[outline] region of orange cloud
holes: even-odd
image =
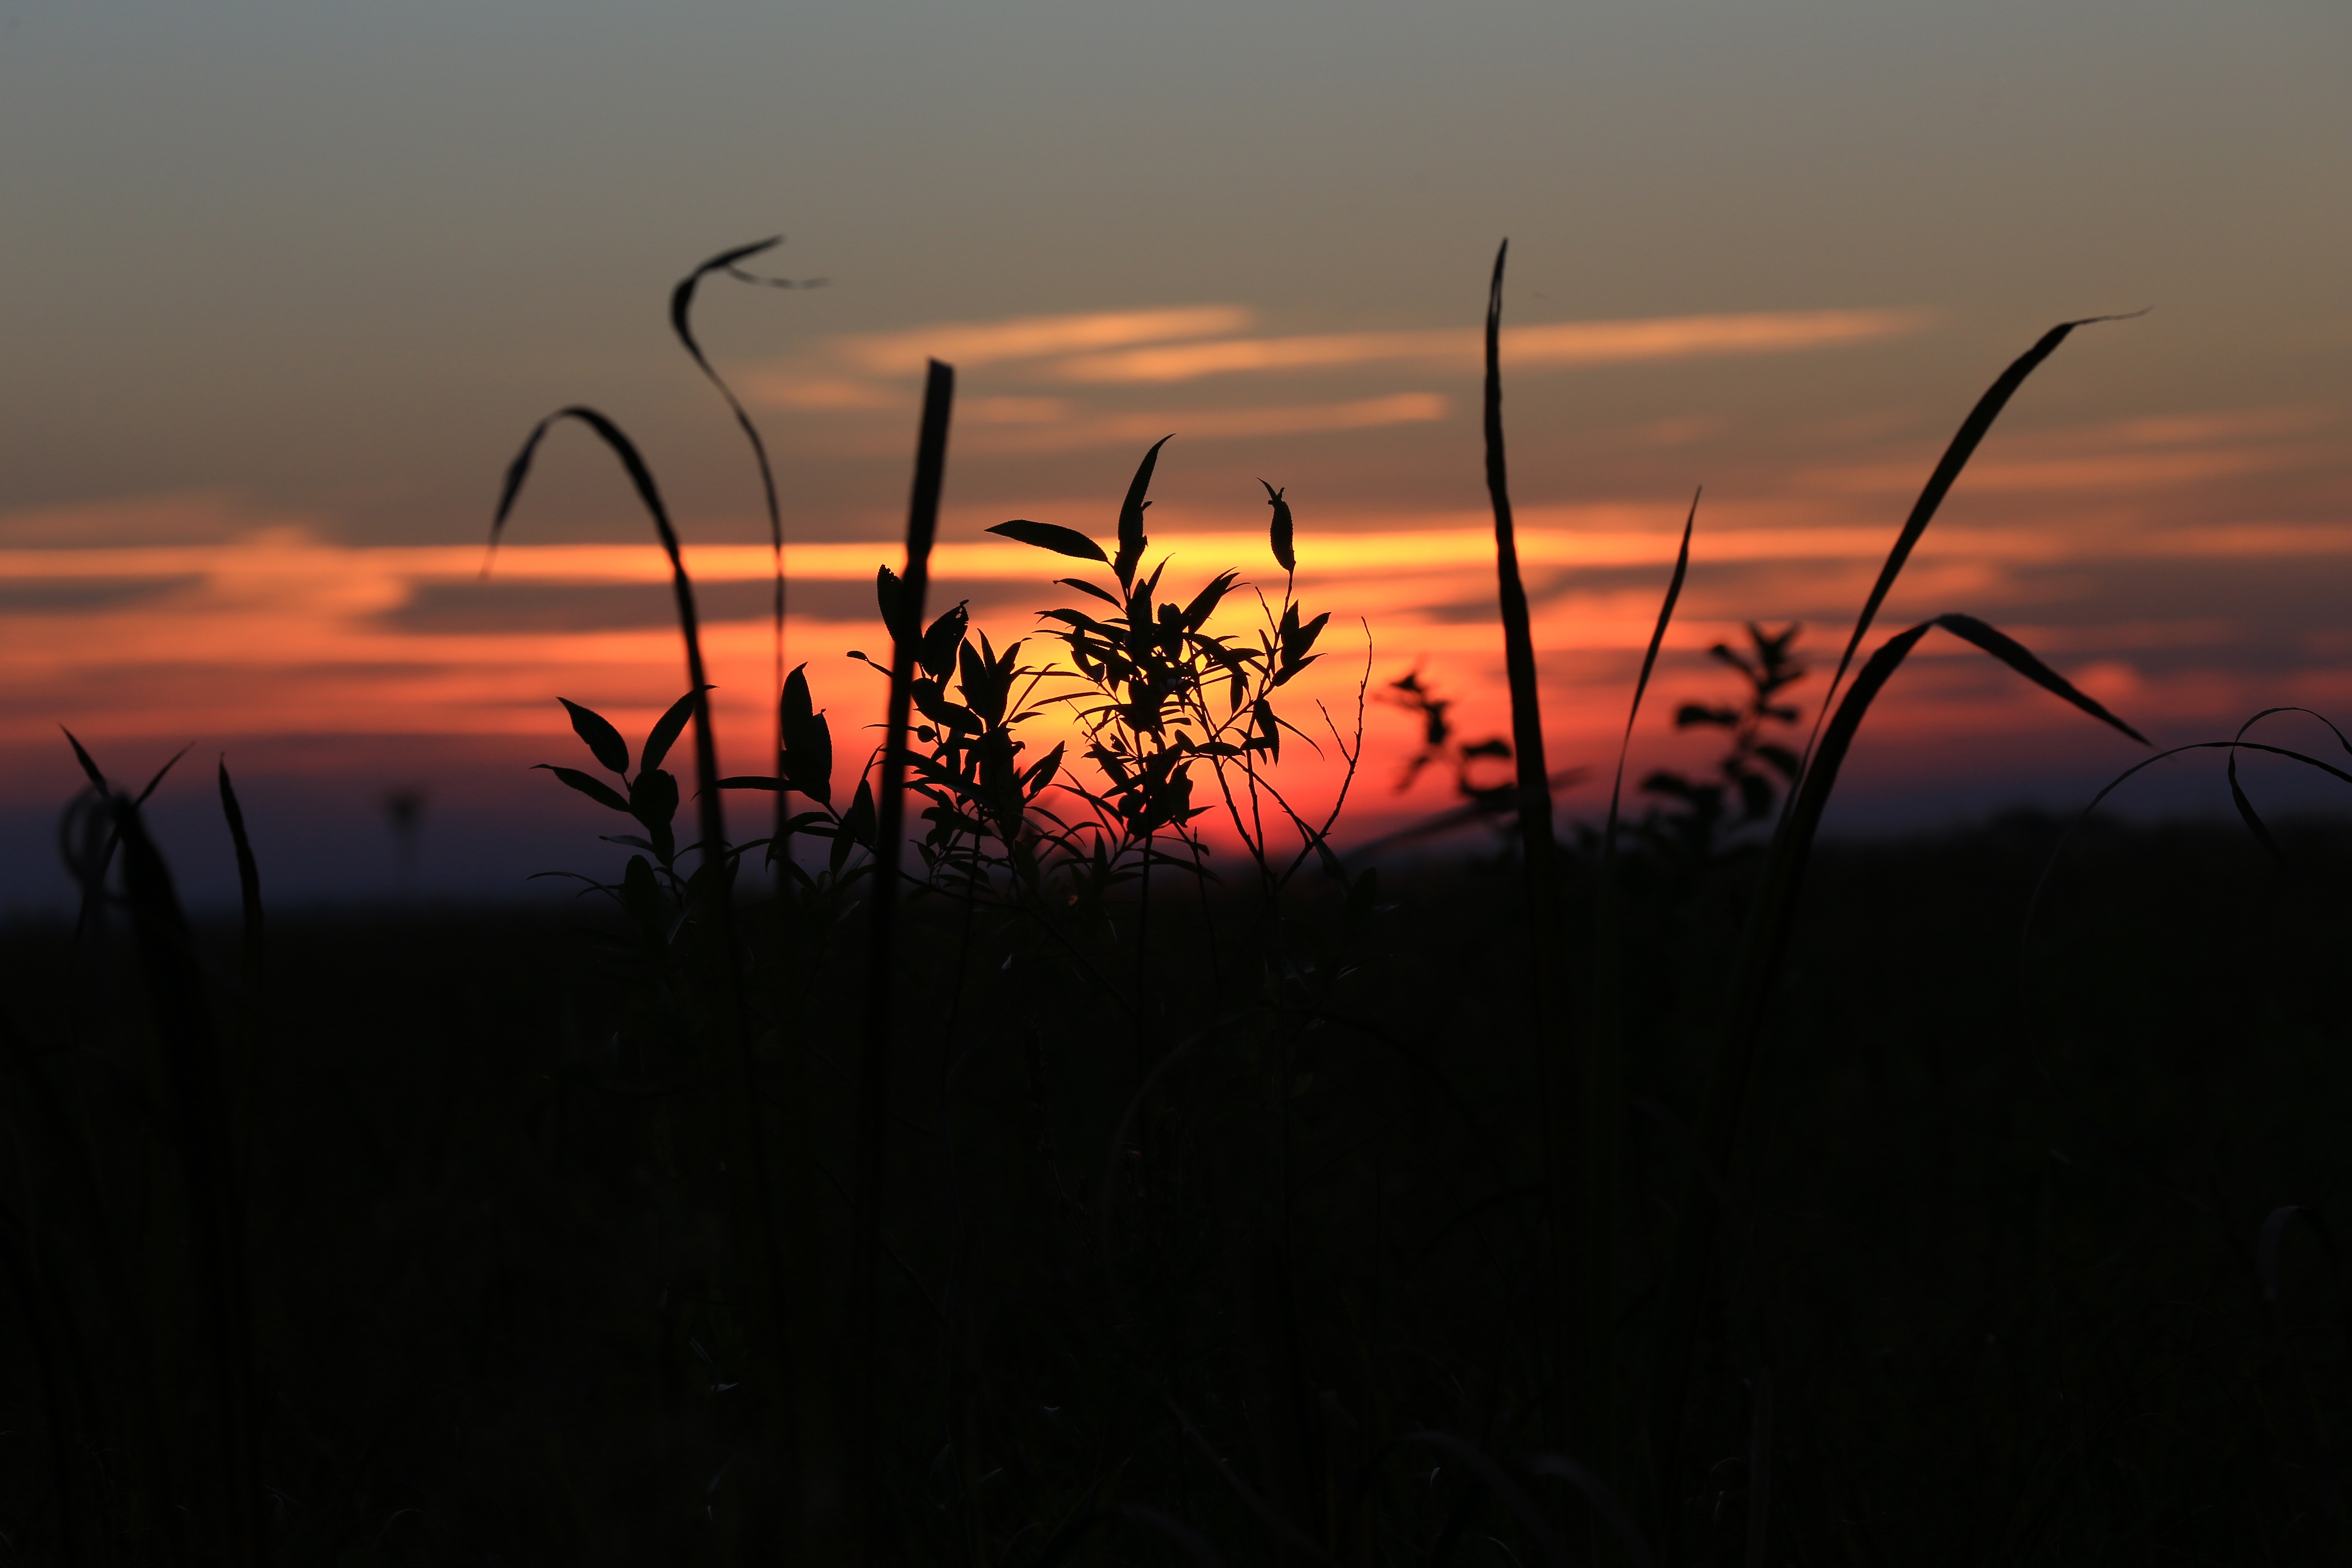
[[[1612,321],[1568,322],[1506,329],[1501,341],[1505,361],[1522,369],[1795,350],[1856,342],[1914,331],[1925,321],[1918,312],[1875,310],[1710,315]],[[1134,348],[1063,358],[1052,370],[1064,379],[1080,383],[1170,384],[1223,374],[1325,369],[1387,362],[1414,362],[1469,369],[1479,363],[1484,351],[1473,331],[1434,329],[1244,339]]]
[[[1245,330],[1254,319],[1251,311],[1234,305],[1213,305],[1110,312],[1038,316],[987,322],[947,322],[883,333],[857,335],[834,341],[832,356],[868,375],[893,376],[919,373],[932,357],[966,368],[1013,360],[1032,359],[1135,344],[1222,335]]]
[[[1448,408],[1445,397],[1433,393],[1409,393],[1340,403],[1118,415],[1027,423],[1018,431],[992,432],[978,443],[987,449],[1040,451],[1150,441],[1172,431],[1192,440],[1243,438],[1372,428],[1443,419]],[[1005,399],[991,401],[1050,404],[1050,399]]]

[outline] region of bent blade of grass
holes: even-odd
[[[219,761],[217,781],[224,816],[231,837],[238,876],[242,925],[241,972],[244,992],[243,1023],[229,1068],[230,1123],[236,1166],[240,1173],[249,1170],[253,1078],[259,1037],[265,975],[264,921],[257,866],[244,816],[224,757]]]
[[[2239,776],[2237,747],[2229,752],[2226,775],[2234,805],[2245,825],[2277,868],[2284,874],[2293,868],[2242,785]],[[2257,723],[2278,713],[2297,712],[2315,718],[2328,728],[2347,754],[2352,754],[2352,742],[2335,723],[2315,710],[2296,706],[2277,706],[2258,712],[2242,723],[2233,739],[2241,742]]]
[[[232,839],[239,883],[246,975],[248,988],[257,992],[264,963],[264,923],[257,862],[252,847],[241,805],[223,756],[218,765],[218,785],[225,819]]]
[[[908,529],[906,570],[899,580],[875,839],[864,1037],[857,1077],[850,1324],[852,1342],[851,1513],[854,1563],[876,1562],[882,1523],[877,1470],[878,1324],[877,1321],[881,1202],[892,1038],[899,875],[904,848],[908,723],[931,549],[937,530],[955,377],[951,367],[935,360],[929,363]]]
[[[715,272],[749,280],[740,265],[781,245],[782,235],[725,249],[700,264],[674,288],[670,303],[671,330],[703,376],[721,396],[751,451],[759,476],[772,547],[772,686],[781,692],[786,666],[787,583],[783,554],[784,537],[772,464],[764,439],[737,394],[709,361],[692,326],[692,310],[701,281]],[[786,924],[781,918],[784,900],[789,896],[792,818],[787,795],[778,790],[771,858],[775,866],[779,941],[786,940]],[[780,711],[775,735],[775,777],[783,777],[784,731]],[[779,1030],[788,1014],[788,998],[779,990],[776,1011]],[[787,984],[783,952],[778,952],[777,974],[779,988]],[[772,287],[800,287],[791,280],[769,279],[757,280]]]
[[[2295,750],[2236,739],[2191,742],[2162,750],[2129,767],[2099,790],[2053,846],[2030,897],[2021,930],[2019,959],[2021,967],[2026,959],[2032,931],[2051,879],[2072,839],[2104,801],[2139,773],[2159,763],[2193,752],[2218,750],[2232,754],[2242,750],[2278,756],[2313,768],[2352,785],[2352,773]],[[2348,753],[2352,753],[2352,743],[2330,721],[2306,709],[2281,707],[2263,710],[2238,731],[2241,738],[2254,721],[2272,714],[2293,711],[2310,713],[2330,727]]]
[[[546,416],[536,425],[507,469],[481,573],[488,577],[495,551],[542,442],[559,421],[584,425],[618,459],[650,520],[672,570],[674,596],[687,662],[695,753],[701,860],[697,913],[709,924],[707,938],[697,944],[698,979],[713,1015],[710,1034],[731,1088],[721,1099],[719,1142],[728,1152],[729,1226],[761,1408],[791,1407],[794,1391],[788,1385],[790,1328],[782,1311],[783,1261],[778,1255],[760,1111],[755,1047],[739,961],[730,856],[725,834],[724,806],[696,603],[676,530],[654,477],[635,442],[613,420],[592,407],[573,404]],[[755,1441],[772,1441],[775,1423],[762,1415],[755,1418]],[[672,730],[676,705],[656,730]],[[786,1498],[782,1509],[799,1509],[801,1499]]]
[[[2021,384],[2080,326],[2133,318],[2135,314],[2097,316],[2061,322],[2048,331],[2003,371],[1980,396],[1952,437],[1913,506],[1871,590],[1830,682],[1805,750],[1808,759],[1854,656],[1911,553],[1978,447]]]
[[[1706,1163],[1730,1182],[1740,1133],[1755,1088],[1763,1019],[1781,963],[1811,850],[1842,766],[1872,702],[1927,632],[1941,627],[1979,647],[2094,718],[2146,745],[2139,732],[2051,669],[2021,644],[1972,616],[1947,615],[1916,624],[1882,645],[1862,667],[1823,733],[1772,841],[1757,899],[1743,930],[1721,1038],[1708,1065],[1697,1131]],[[1692,1204],[1676,1242],[1666,1305],[1667,1336],[1651,1430],[1664,1458],[1659,1480],[1670,1495],[1699,1318],[1722,1215],[1716,1205]]]
[[[192,1265],[198,1279],[209,1373],[219,1415],[215,1454],[223,1473],[218,1549],[226,1563],[257,1565],[268,1561],[268,1542],[263,1517],[249,1299],[245,1271],[242,1205],[236,1176],[222,1063],[194,941],[166,865],[146,831],[136,802],[118,795],[112,801],[122,854],[125,896],[146,979],[173,1103],[173,1136],[187,1190]]]
[[[1586,1193],[1583,1335],[1590,1359],[1582,1373],[1591,1389],[1595,1418],[1586,1436],[1587,1450],[1605,1476],[1623,1479],[1626,1438],[1621,1416],[1622,1359],[1614,1353],[1617,1290],[1616,1229],[1620,1195],[1624,1105],[1622,1024],[1619,993],[1620,943],[1617,904],[1617,848],[1622,786],[1632,736],[1657,658],[1685,582],[1699,493],[1695,491],[1666,591],[1638,675],[1617,760],[1594,896],[1593,963],[1590,982],[1591,1036],[1586,1053],[1584,1154]]]
[[[555,424],[570,419],[586,426],[617,458],[653,523],[672,571],[674,596],[686,653],[694,730],[700,826],[704,860],[715,868],[725,858],[726,844],[722,798],[715,784],[719,776],[717,760],[696,603],[690,578],[684,565],[678,537],[656,483],[635,444],[616,424],[596,409],[575,404],[541,419],[509,467],[492,525],[488,552],[494,552],[542,442]],[[732,939],[731,900],[722,895],[708,897],[714,921]],[[709,885],[722,888],[727,879],[714,868]],[[488,577],[492,561],[487,555],[480,574]]]

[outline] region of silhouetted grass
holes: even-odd
[[[1332,842],[1364,741],[1339,718],[1283,689],[1329,649],[1295,590],[1313,518],[1264,481],[1279,600],[1230,569],[1165,595],[1144,522],[1161,440],[1140,458],[1105,549],[1080,528],[1020,518],[991,531],[1108,571],[1001,647],[961,604],[929,617],[927,566],[944,484],[952,371],[930,366],[903,570],[877,574],[890,650],[880,743],[839,757],[819,687],[781,658],[773,772],[719,769],[691,583],[652,470],[611,419],[576,405],[540,422],[506,475],[493,545],[553,425],[580,422],[618,458],[670,562],[688,688],[636,751],[593,708],[562,702],[598,773],[548,764],[556,780],[628,820],[576,931],[492,914],[274,922],[264,966],[258,869],[224,762],[218,782],[245,899],[235,963],[188,929],[138,808],[97,769],[63,836],[86,892],[80,931],[8,939],[0,1272],[22,1351],[0,1361],[0,1542],[27,1562],[783,1561],[943,1563],[2136,1561],[2340,1552],[2347,1303],[2330,1227],[2352,1170],[2325,1108],[2351,1083],[2324,987],[2346,919],[2324,896],[2352,848],[2264,821],[2234,770],[2241,749],[2351,771],[2246,735],[2212,742],[2259,861],[2201,833],[2126,835],[2029,822],[1874,851],[1815,846],[1867,710],[1930,630],[1944,629],[2135,741],[2142,737],[2000,631],[1958,612],[1911,626],[1853,663],[1906,561],[2005,405],[2073,325],[2045,334],[1977,401],[1895,537],[1800,752],[1766,737],[1796,723],[1794,626],[1717,652],[1749,687],[1743,708],[1687,704],[1676,721],[1732,732],[1716,781],[1652,773],[1645,815],[1624,821],[1622,746],[1605,822],[1559,838],[1503,456],[1499,251],[1488,290],[1485,434],[1514,736],[1463,747],[1424,686],[1397,681],[1479,816],[1516,815],[1503,858],[1408,873],[1348,866]],[[695,286],[760,247],[714,257],[673,292],[672,329],[748,437],[782,552],[767,448],[691,331]],[[1629,707],[1629,741],[1696,543],[1695,500]],[[1328,803],[1294,797],[1283,746],[1331,747],[1346,779]],[[726,790],[773,793],[774,832],[730,843]],[[680,844],[669,751],[692,727],[695,839]],[[1034,723],[1058,710],[1077,737],[1031,755]],[[1510,761],[1508,790],[1472,784],[1473,754]]]

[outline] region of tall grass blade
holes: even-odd
[[[1621,744],[1601,849],[1601,867],[1594,891],[1594,940],[1590,985],[1591,1032],[1586,1049],[1584,1154],[1586,1202],[1582,1332],[1590,1361],[1581,1373],[1591,1389],[1593,1416],[1586,1449],[1606,1475],[1622,1479],[1624,1434],[1620,1417],[1622,1363],[1613,1342],[1618,1296],[1616,1243],[1620,1202],[1625,1095],[1620,979],[1621,948],[1617,899],[1617,851],[1622,784],[1632,737],[1656,660],[1685,582],[1699,492],[1695,492],[1665,594],[1640,669]]]
[[[1807,757],[1854,656],[1907,560],[1961,472],[2006,405],[2026,379],[2080,326],[2126,319],[2131,316],[2097,316],[2062,322],[2048,331],[1998,376],[1961,423],[1915,502],[1871,590],[1830,682],[1807,747]]]
[[[672,331],[704,377],[721,396],[751,449],[760,479],[772,549],[772,686],[781,692],[786,667],[787,585],[781,511],[772,461],[762,436],[736,393],[708,358],[692,326],[692,310],[701,280],[715,273],[749,279],[740,264],[782,244],[782,235],[727,249],[701,263],[674,288],[669,307]],[[788,795],[781,787],[777,792],[771,857],[774,868],[779,942],[789,941],[787,923],[781,917],[790,891],[790,847],[793,819]],[[790,1007],[785,954],[778,951],[775,1013],[780,1039]],[[780,712],[775,736],[775,778],[782,779],[786,739]],[[761,284],[787,289],[803,286],[788,279],[762,279]]]
[[[1845,757],[1871,704],[1915,647],[1938,626],[1986,651],[2090,716],[2146,744],[2138,731],[2056,674],[2021,645],[1973,616],[1947,615],[1916,624],[1882,645],[1864,665],[1838,707],[1805,771],[1771,845],[1759,889],[1743,931],[1723,1029],[1702,1096],[1698,1136],[1706,1164],[1730,1182],[1745,1115],[1754,1095],[1762,1022],[1777,979],[1813,842]],[[1659,1479],[1669,1493],[1697,1325],[1722,1214],[1715,1204],[1686,1205],[1669,1288],[1660,1396],[1653,1411],[1652,1437],[1667,1458]]]
[[[258,869],[240,804],[223,756],[218,764],[217,783],[225,819],[231,837],[238,876],[242,921],[240,970],[243,990],[242,1027],[236,1031],[229,1069],[230,1121],[236,1167],[240,1173],[250,1169],[253,1080],[260,1035],[266,973],[265,932]]]
[[[696,952],[702,1000],[709,1008],[708,1037],[730,1082],[719,1098],[729,1198],[729,1229],[760,1414],[754,1439],[772,1444],[782,1472],[797,1480],[792,1426],[773,1412],[793,1408],[790,1324],[783,1312],[782,1262],[778,1254],[761,1118],[755,1045],[743,987],[719,770],[695,597],[677,532],[652,472],[633,440],[601,411],[575,404],[541,419],[509,467],[491,528],[490,556],[527,479],[539,447],[557,422],[570,420],[583,424],[617,458],[655,528],[672,571],[674,596],[686,656],[695,752],[701,861],[695,912],[706,925]],[[680,716],[675,704],[640,756],[641,769],[665,754]],[[796,1495],[783,1500],[787,1510],[801,1506]]]
[[[1677,557],[1653,634],[1647,645],[1631,704],[1614,775],[1603,847],[1604,854],[1613,856],[1622,800],[1622,787],[1633,729],[1665,635],[1685,581],[1699,492],[1695,492],[1679,545]]]
[[[1520,796],[1520,826],[1534,904],[1546,907],[1556,895],[1556,846],[1528,605],[1518,564],[1505,447],[1499,363],[1499,328],[1507,239],[1497,249],[1491,279],[1485,331],[1484,433],[1486,478],[1494,516],[1499,597],[1512,714],[1514,750]]]
[[[58,1307],[46,1283],[30,1233],[4,1203],[0,1203],[0,1282],[17,1301],[26,1342],[34,1362],[58,1521],[61,1561],[70,1568],[86,1562],[82,1542],[86,1530],[84,1488],[75,1457],[91,1448],[81,1430],[82,1409],[68,1387]]]
[[[784,661],[785,579],[782,560],[783,539],[779,501],[771,460],[762,437],[732,387],[715,369],[700,345],[692,326],[692,309],[700,282],[713,272],[737,274],[740,263],[781,245],[782,235],[727,249],[700,264],[675,287],[669,306],[672,331],[702,374],[723,398],[751,448],[760,476],[773,557],[773,605],[776,680],[781,685]],[[793,287],[789,281],[771,279],[772,286]]]
[[[906,568],[898,582],[870,897],[868,973],[862,1048],[857,1072],[856,1153],[849,1327],[852,1345],[851,1456],[853,1563],[877,1562],[883,1521],[878,1469],[878,1257],[893,1019],[899,875],[904,847],[908,727],[930,552],[936,532],[954,385],[953,368],[931,360],[928,371],[908,530]]]
[[[239,883],[245,973],[248,990],[257,998],[265,958],[264,918],[258,870],[243,813],[224,758],[218,765],[218,785],[225,819],[232,839]]]
[[[1504,440],[1499,360],[1499,330],[1507,247],[1506,239],[1496,253],[1485,324],[1484,428],[1486,475],[1494,517],[1498,589],[1509,692],[1528,907],[1528,980],[1539,1073],[1538,1096],[1548,1198],[1555,1310],[1563,1316],[1554,1357],[1567,1414],[1569,1447],[1589,1448],[1595,1414],[1585,1372],[1597,1359],[1586,1335],[1574,1326],[1583,1314],[1569,1306],[1580,1289],[1571,1272],[1589,1254],[1585,1201],[1571,1143],[1582,1123],[1576,1102],[1583,1087],[1564,1026],[1559,924],[1558,857],[1528,605],[1518,565]]]
[[[193,938],[165,864],[145,829],[135,801],[114,797],[116,829],[122,847],[125,897],[142,961],[173,1104],[173,1135],[187,1192],[191,1262],[197,1287],[209,1388],[217,1426],[214,1455],[220,1479],[215,1549],[229,1563],[259,1565],[268,1558],[258,1465],[258,1412],[254,1384],[250,1310],[245,1267],[243,1205],[236,1176],[221,1058]]]

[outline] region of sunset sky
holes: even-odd
[[[1703,650],[1747,620],[1805,622],[1801,647],[1830,660],[1922,479],[1985,383],[2055,321],[2147,310],[2077,333],[2021,394],[1927,537],[1882,624],[1959,609],[1992,619],[2164,743],[2211,737],[2277,702],[2352,719],[2352,13],[2336,4],[1860,5],[1265,4],[164,4],[7,0],[0,16],[0,908],[61,899],[51,825],[79,780],[59,722],[126,777],[195,745],[158,801],[167,847],[202,897],[226,885],[210,773],[224,752],[246,791],[268,883],[289,897],[368,895],[394,885],[385,792],[426,791],[420,890],[512,893],[533,868],[608,869],[601,815],[526,764],[579,760],[557,694],[641,729],[685,683],[650,536],[609,458],[574,431],[554,437],[488,582],[478,576],[499,475],[534,419],[572,401],[599,405],[640,438],[674,502],[707,592],[730,770],[759,768],[771,700],[758,483],[723,410],[667,335],[667,289],[707,254],[780,232],[764,270],[822,288],[706,287],[701,330],[772,442],[793,552],[793,648],[845,736],[878,711],[878,681],[842,655],[877,645],[870,577],[899,553],[922,360],[960,368],[934,605],[966,597],[999,642],[1028,632],[1065,563],[982,534],[1015,515],[1108,533],[1135,459],[1166,433],[1150,531],[1176,582],[1235,565],[1274,586],[1260,477],[1286,488],[1298,517],[1301,595],[1335,622],[1311,696],[1350,702],[1369,624],[1374,688],[1417,665],[1480,733],[1506,721],[1477,427],[1477,326],[1495,243],[1511,237],[1506,405],[1555,765],[1606,764],[1690,493],[1703,483],[1690,591],[1635,747],[1636,770],[1677,757],[1674,704],[1732,692]],[[1870,720],[1836,821],[1850,830],[1934,826],[2021,801],[2075,804],[2138,753],[1958,645],[1928,644]],[[1412,724],[1375,705],[1359,829],[1444,804],[1441,784],[1394,793]],[[2213,767],[2195,763],[2150,785],[2145,810],[2227,809]],[[2279,801],[2325,798],[2263,773]]]

